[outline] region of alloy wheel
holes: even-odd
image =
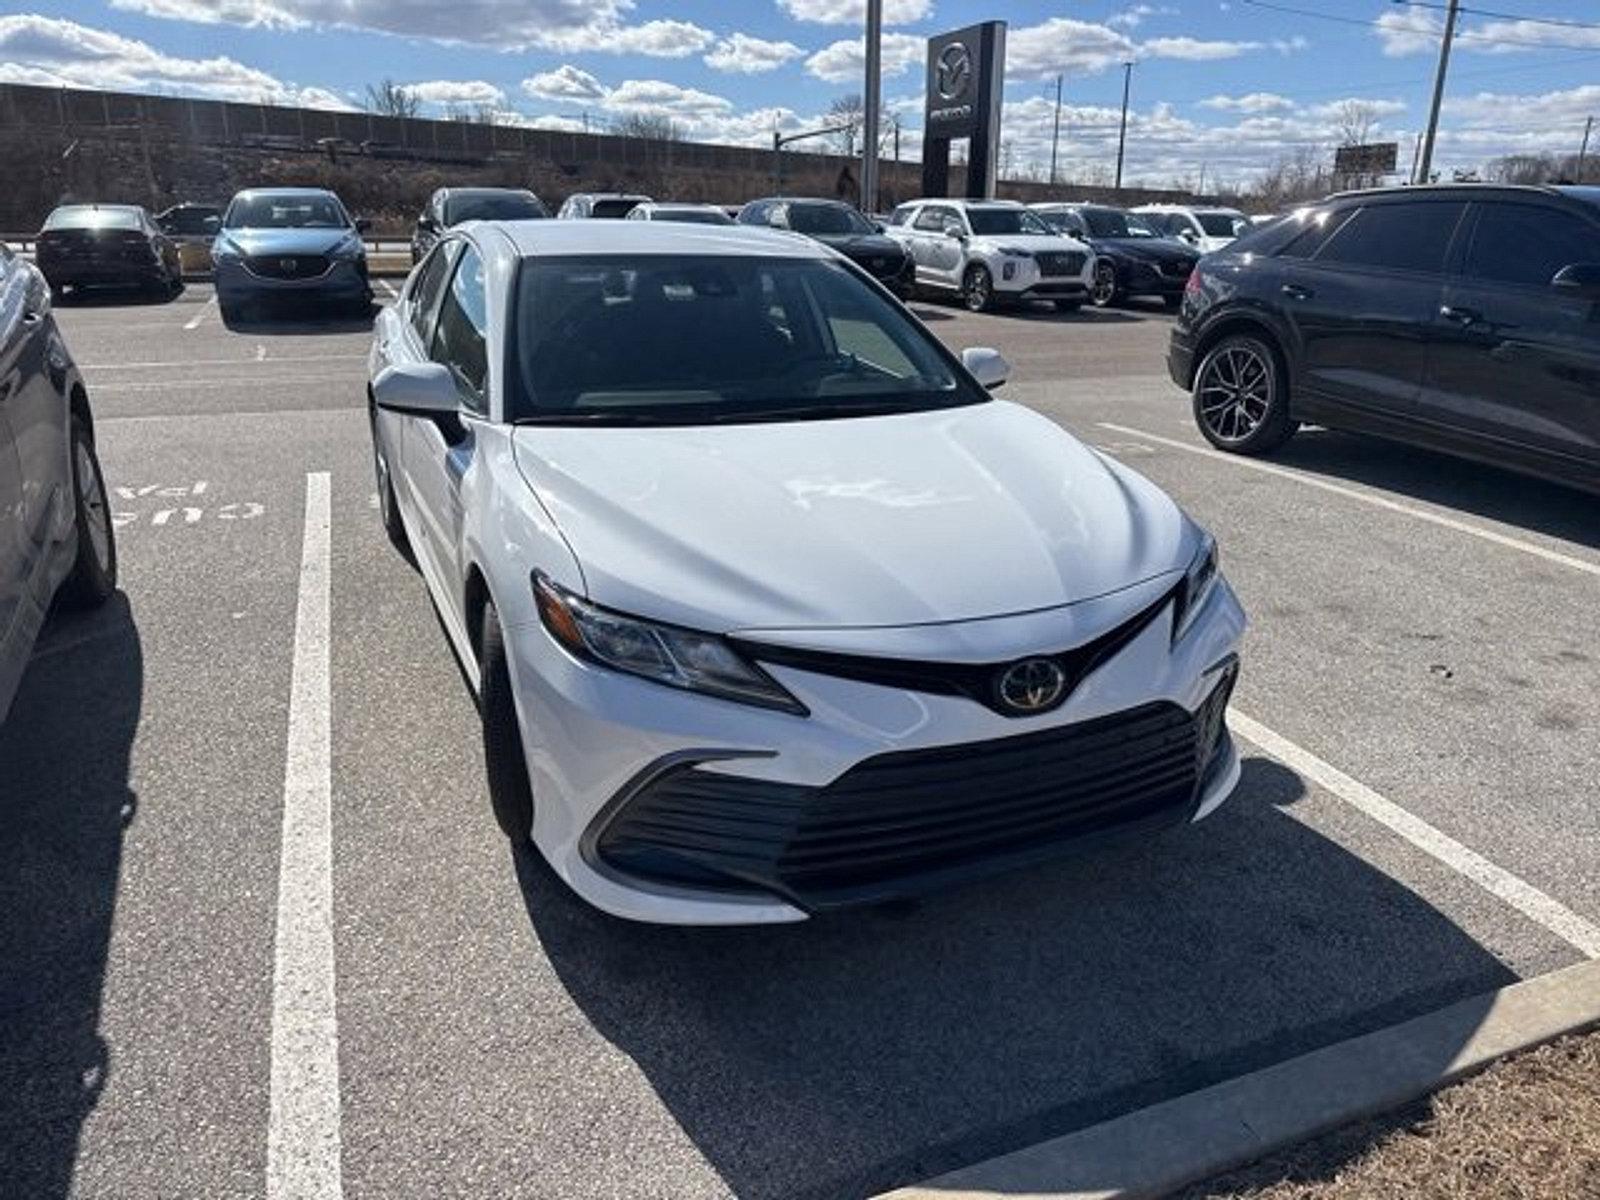
[[[992,285],[987,271],[980,268],[972,272],[967,281],[966,298],[967,307],[974,312],[984,311],[989,307]]]
[[[1114,301],[1117,291],[1116,270],[1110,262],[1102,261],[1096,264],[1091,289],[1091,300],[1098,307],[1105,307]]]
[[[1224,441],[1240,441],[1250,436],[1266,419],[1271,400],[1272,380],[1271,365],[1256,351],[1245,346],[1231,345],[1206,360],[1197,391],[1199,415],[1211,432]]]

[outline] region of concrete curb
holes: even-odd
[[[1398,1107],[1486,1067],[1500,1057],[1600,1023],[1600,960],[1585,962],[1454,1004],[1448,1007],[1099,1124],[881,1196],[881,1200],[1133,1200],[1157,1197],[1345,1124]]]

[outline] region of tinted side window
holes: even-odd
[[[1291,234],[1288,241],[1276,251],[1279,256],[1293,258],[1311,258],[1323,247],[1351,216],[1353,208],[1335,212],[1325,210],[1308,214],[1303,220],[1292,218],[1280,223],[1284,227],[1275,231],[1279,237]],[[1268,233],[1274,231],[1274,227],[1270,226],[1261,232]]]
[[[411,286],[409,294],[409,321],[423,345],[427,344],[432,319],[455,245],[438,245],[422,264]]]
[[[914,223],[914,227],[919,230],[932,231],[942,231],[948,222],[958,220],[953,210],[940,206],[928,206],[920,212]]]
[[[908,219],[912,210],[911,206],[903,205],[896,208],[889,217],[887,224],[894,226],[904,225]]]
[[[466,385],[463,399],[469,408],[482,412],[486,410],[484,398],[487,380],[487,344],[486,287],[481,259],[473,247],[469,246],[461,254],[459,264],[442,301],[430,357],[450,367],[459,383]]]
[[[1512,203],[1482,204],[1465,266],[1465,274],[1478,280],[1543,287],[1564,267],[1582,262],[1600,262],[1600,227],[1556,208]]]
[[[1458,202],[1376,204],[1359,210],[1325,243],[1316,257],[1317,262],[1428,273],[1441,273],[1454,232],[1465,206]]]

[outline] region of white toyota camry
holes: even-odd
[[[1161,490],[1029,409],[991,398],[1007,367],[993,350],[949,351],[872,279],[823,245],[785,233],[746,228],[551,221],[471,224],[451,231],[413,273],[400,300],[381,315],[371,356],[371,415],[381,512],[390,538],[413,554],[480,703],[492,809],[508,837],[533,843],[582,898],[625,918],[682,923],[788,922],[825,908],[902,896],[1207,815],[1235,788],[1240,765],[1223,720],[1246,618],[1218,569],[1214,543]]]

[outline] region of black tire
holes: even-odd
[[[996,304],[992,275],[986,267],[980,264],[973,264],[966,272],[964,276],[961,296],[964,304],[970,312],[988,312],[993,310]]]
[[[75,414],[71,421],[71,461],[76,533],[76,547],[74,563],[58,594],[61,604],[71,608],[91,608],[104,603],[116,590],[118,569],[115,535],[104,480],[87,424]]]
[[[1056,311],[1063,313],[1075,313],[1081,310],[1083,302],[1077,299],[1058,299],[1053,302]]]
[[[487,781],[493,814],[502,832],[516,846],[526,845],[531,839],[534,809],[502,631],[493,602],[488,603],[483,614],[480,641],[480,707]]]
[[[370,418],[373,458],[381,522],[390,543],[409,562],[414,563],[413,552],[394,496],[392,473],[386,456],[379,442],[376,412]]]
[[[1122,304],[1127,298],[1126,293],[1121,286],[1115,264],[1103,259],[1096,263],[1090,289],[1090,302],[1099,309]]]
[[[1208,350],[1196,372],[1192,392],[1192,408],[1196,423],[1205,438],[1220,450],[1247,455],[1265,454],[1279,447],[1295,433],[1299,424],[1291,415],[1287,373],[1280,352],[1266,337],[1252,333],[1225,336]]]

